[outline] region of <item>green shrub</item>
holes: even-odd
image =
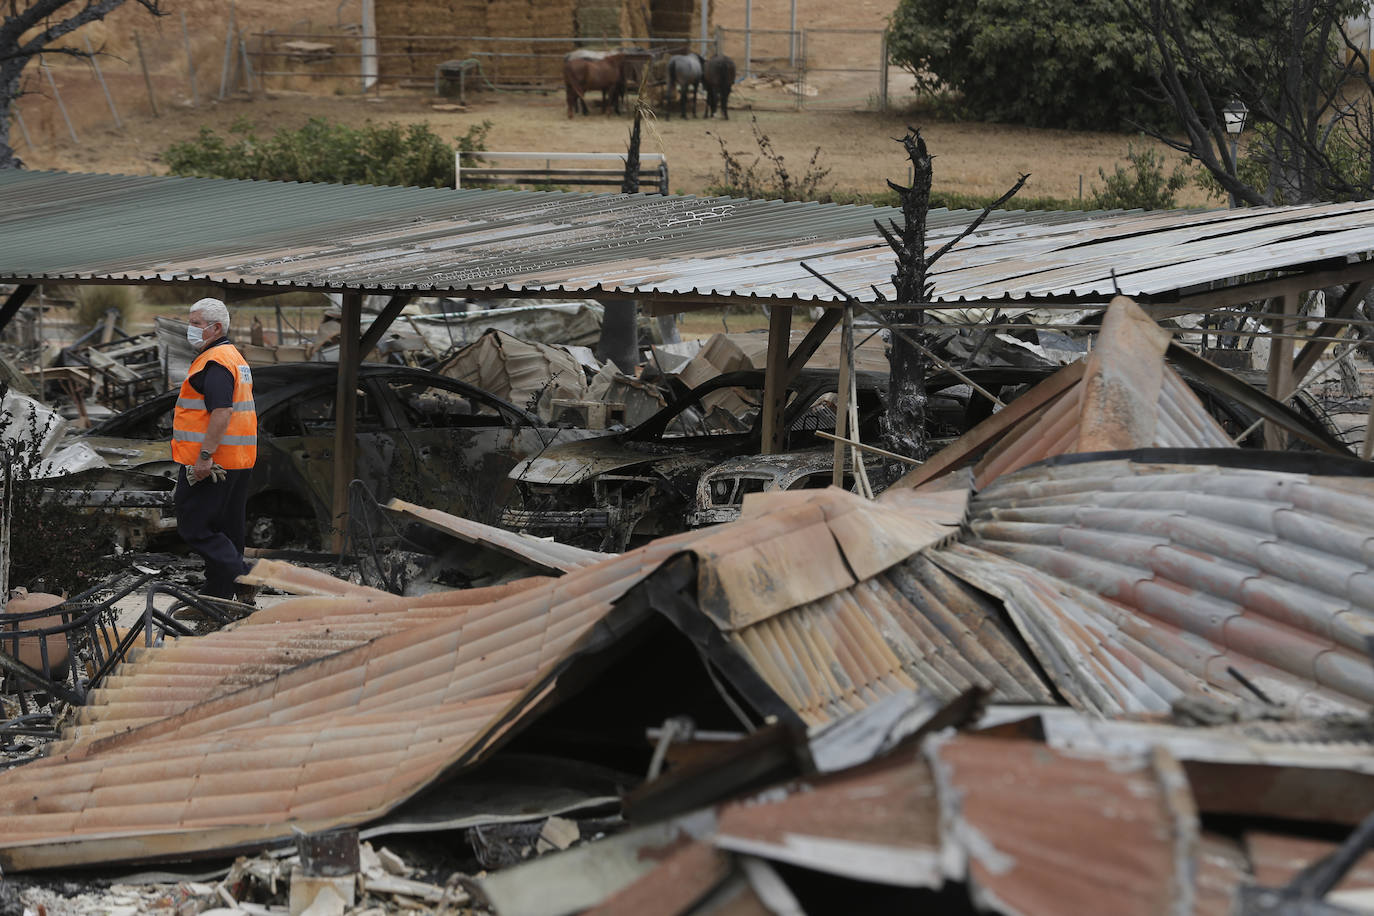
[[[260,138],[244,119],[232,125],[226,138],[205,127],[196,139],[169,146],[162,155],[171,173],[180,176],[401,186],[452,187],[454,183],[454,148],[424,124],[368,124],[357,128],[313,118],[297,130],[281,129],[268,138]],[[463,164],[478,164],[492,122],[485,121],[470,126],[456,141],[456,149],[465,154]]]
[[[1176,193],[1198,177],[1194,170],[1188,168],[1186,158],[1177,163],[1172,173],[1165,176],[1166,157],[1150,148],[1138,151],[1128,144],[1127,157],[1131,166],[1127,169],[1118,164],[1110,175],[1100,168],[1097,172],[1105,183],[1101,190],[1094,186],[1090,206],[1096,209],[1140,209],[1149,210],[1170,209],[1176,207]]]
[[[45,459],[39,447],[50,431],[39,427],[34,414],[21,421],[7,410],[0,411],[0,450],[5,456],[7,473],[0,476],[0,511],[9,503],[11,538],[1,562],[9,563],[8,580],[10,587],[22,586],[30,589],[69,594],[83,591],[118,569],[121,562],[114,556],[116,532],[108,520],[79,507],[55,500],[39,478]],[[8,392],[8,385],[0,381],[0,404]],[[27,429],[14,429],[20,423],[27,423]]]
[[[121,326],[127,326],[134,315],[134,310],[141,300],[139,287],[115,285],[83,285],[75,288],[76,307],[74,316],[82,328],[90,327],[103,319],[108,310],[113,309],[119,313]]]

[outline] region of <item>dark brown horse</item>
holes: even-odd
[[[618,53],[610,54],[598,59],[575,52],[564,59],[564,70],[567,104],[567,116],[572,119],[579,106],[586,113],[585,97],[588,92],[599,89],[603,91],[602,110],[603,114],[614,108],[618,110],[620,98],[625,91],[625,55]]]

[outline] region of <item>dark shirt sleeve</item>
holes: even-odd
[[[233,403],[234,379],[230,370],[218,363],[211,362],[204,369],[190,378],[190,385],[205,398],[206,409],[212,411],[219,408],[231,407]]]

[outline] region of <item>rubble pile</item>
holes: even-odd
[[[465,585],[398,593],[281,558],[261,558],[241,581],[290,596],[191,636],[146,611],[140,633],[98,669],[51,686],[81,693],[56,716],[42,754],[0,773],[0,867],[25,910],[52,912],[390,913],[403,911],[541,916],[581,913],[1074,912],[1367,913],[1374,898],[1374,624],[1374,474],[1324,428],[1172,351],[1169,334],[1128,301],[1115,302],[1091,351],[1061,366],[980,366],[1023,389],[872,500],[834,486],[744,493],[738,517],[603,553],[504,529],[413,501],[390,499],[386,511]],[[732,413],[746,349],[724,338],[683,357],[672,369],[724,380],[714,406]],[[1282,428],[1310,451],[1240,449],[1230,425],[1257,418]],[[563,358],[492,334],[475,354],[478,369]],[[1237,419],[1208,408],[1199,383],[1248,410]],[[120,873],[69,887],[44,876]]]

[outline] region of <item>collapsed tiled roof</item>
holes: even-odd
[[[588,912],[603,916],[652,912],[668,915],[712,912],[711,906],[697,907],[721,891],[737,893],[728,883],[753,861],[777,863],[857,881],[905,887],[939,888],[948,881],[968,882],[973,900],[994,911],[1039,916],[1089,912],[1229,914],[1244,877],[1244,857],[1223,837],[1201,831],[1181,765],[1167,754],[1125,753],[1097,756],[1070,753],[1027,740],[961,736],[927,741],[920,753],[909,746],[886,757],[837,773],[800,779],[718,807],[696,839],[664,850],[646,849],[642,860],[662,859]],[[498,912],[528,913],[528,907],[506,906],[512,884],[539,884],[544,862],[478,882]]]
[[[916,486],[976,460],[973,485],[980,488],[1005,473],[1055,455],[1148,448],[1231,448],[1233,442],[1178,373],[1163,360],[1171,336],[1128,299],[1119,296],[1107,311],[1096,345],[1084,359],[1062,368],[1000,412],[992,415],[894,486]]]
[[[581,658],[596,657],[656,612],[673,623],[760,717],[818,727],[918,688],[948,700],[978,686],[1012,702],[1065,702],[1093,716],[1162,712],[1190,700],[1232,713],[1258,703],[1309,711],[1368,711],[1374,703],[1367,637],[1374,632],[1374,486],[1364,465],[1330,460],[1295,471],[1292,456],[1221,448],[1073,455],[1073,446],[1140,448],[1193,408],[1187,397],[1166,398],[1168,368],[1089,366],[1058,391],[1080,387],[1079,405],[1037,465],[977,474],[983,487],[970,498],[966,475],[891,490],[875,503],[835,489],[750,495],[738,522],[658,540],[635,551],[598,560],[567,554],[569,573],[487,589],[402,598],[264,561],[255,574],[304,595],[219,632],[136,654],[110,679],[51,754],[0,777],[0,866],[16,869],[221,851],[380,817],[432,782],[482,760],[553,698],[560,679]],[[1108,325],[1124,341],[1152,333],[1119,307]],[[1182,427],[1184,444],[1207,444],[1213,432],[1200,420]],[[1221,800],[1227,785],[1214,781],[1207,789]]]
[[[1259,470],[1238,449],[1230,466],[1106,460],[1032,467],[1001,478],[970,503],[969,535],[959,544],[930,554],[934,562],[970,584],[1000,597],[1028,643],[1067,699],[1099,712],[1165,710],[1183,694],[1203,694],[1226,704],[1272,702],[1312,713],[1369,710],[1374,704],[1374,671],[1367,642],[1374,631],[1374,557],[1368,548],[1374,511],[1374,479]]]
[[[756,510],[739,524],[679,535],[476,605],[462,591],[405,599],[350,595],[330,600],[309,596],[274,608],[259,622],[143,653],[120,670],[120,678],[85,715],[79,732],[48,757],[8,773],[0,785],[0,864],[14,870],[95,861],[137,860],[257,844],[335,825],[365,822],[388,811],[451,768],[475,762],[554,688],[561,666],[587,645],[614,638],[615,630],[597,627],[618,600],[672,557],[685,553],[697,558],[696,591],[716,614],[771,613],[820,598],[946,537],[962,515],[962,502],[944,495],[925,501],[916,493],[901,513],[838,491],[814,491]],[[791,579],[798,551],[810,558],[810,575]]]

